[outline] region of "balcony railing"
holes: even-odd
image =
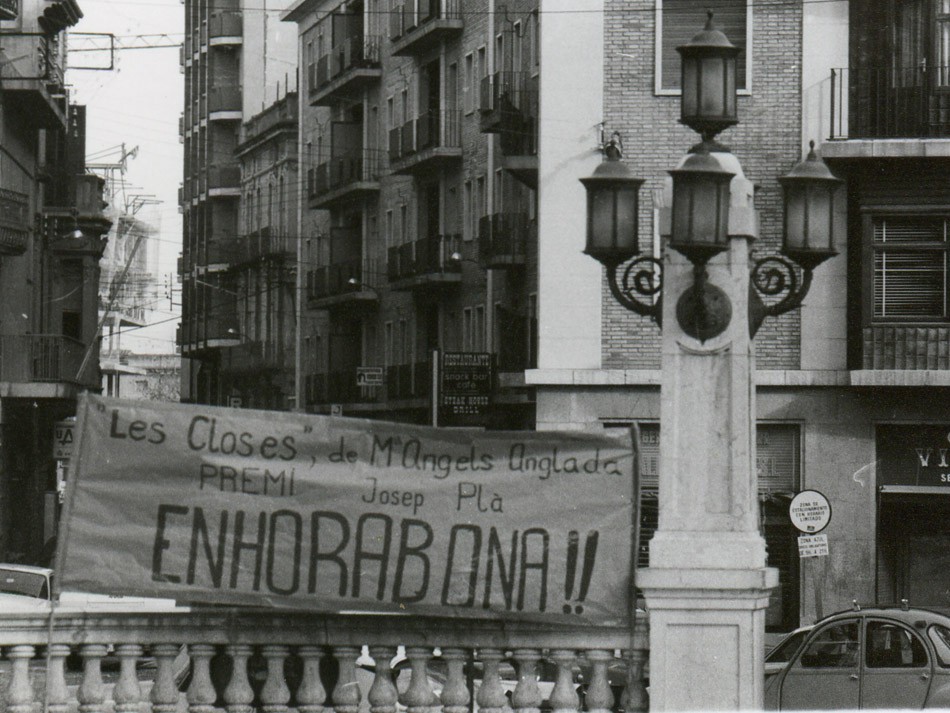
[[[54,38],[41,33],[29,34],[5,34],[2,39],[5,59],[0,64],[0,79],[5,94],[29,117],[36,128],[66,130],[66,105],[68,99],[64,84],[65,71],[61,58],[55,50]]]
[[[352,259],[318,267],[308,272],[307,279],[307,296],[311,308],[318,309],[339,305],[362,303],[376,304],[379,297],[375,287],[368,287],[372,284],[372,277],[375,273],[371,262],[360,259]]]
[[[241,44],[243,33],[243,21],[242,12],[237,10],[211,12],[208,28],[209,43],[213,46]]]
[[[92,360],[87,364],[83,374],[78,374],[88,346],[75,339],[60,335],[37,335],[0,335],[2,347],[2,380],[6,382],[21,383],[37,383],[44,382],[64,383],[93,388],[99,388],[96,360]]]
[[[831,139],[938,138],[950,137],[950,66],[915,66],[910,68],[893,67],[851,68],[833,69],[830,78]]]
[[[236,243],[234,257],[234,263],[246,263],[258,261],[267,258],[293,258],[295,254],[295,249],[291,238],[281,236],[268,225],[241,237]]]
[[[415,709],[441,713],[470,709],[501,709],[510,706],[505,690],[520,711],[552,708],[561,711],[646,711],[648,703],[642,674],[648,655],[648,624],[642,620],[635,629],[576,625],[558,627],[475,621],[465,618],[376,615],[323,615],[207,608],[163,613],[75,614],[0,614],[0,644],[9,669],[5,685],[8,709],[16,712],[42,708],[44,692],[51,710],[134,709],[149,707],[162,711],[213,709],[219,701],[230,708],[284,713],[288,710],[395,711],[397,698]],[[104,684],[102,671],[109,652],[120,661],[117,684]],[[78,685],[67,685],[66,661],[71,655],[84,661]],[[392,666],[400,649],[406,654]],[[360,658],[365,647],[371,659]],[[433,681],[442,681],[438,694]],[[149,660],[150,668],[137,666]]]
[[[379,401],[381,396],[380,389],[373,387],[360,386],[358,382],[357,369],[356,365],[341,367],[337,367],[331,364],[327,381],[326,400],[330,402],[351,404],[360,403],[373,403]]]
[[[328,54],[318,60],[310,88],[310,103],[316,105],[330,104],[339,99],[351,96],[361,91],[367,85],[377,81],[381,76],[380,53],[382,38],[374,35],[360,35],[346,38]]]
[[[526,213],[503,212],[479,218],[479,260],[487,268],[502,268],[523,265],[525,262],[528,244],[529,230],[529,221]]]
[[[418,172],[426,172],[446,163],[458,162],[461,158],[461,112],[455,110],[426,112],[404,124],[399,131],[397,147],[395,130],[391,130],[389,151],[391,168],[394,173],[412,174]]]
[[[8,189],[0,189],[0,255],[21,255],[27,248],[32,221],[29,208],[29,195]]]
[[[538,77],[523,71],[505,71],[486,76],[481,80],[479,94],[480,127],[483,132],[496,132],[507,128],[516,129],[523,123],[536,121],[539,114],[539,98]]]
[[[293,349],[292,345],[266,341],[253,341],[242,343],[228,349],[226,354],[222,356],[222,366],[230,372],[256,372],[264,370],[278,370],[292,368],[294,364]]]
[[[950,370],[950,326],[903,324],[879,324],[863,328],[863,368],[878,370]]]
[[[234,120],[240,120],[242,108],[242,96],[240,87],[234,86],[221,86],[219,87],[212,87],[209,91],[208,102],[209,118],[213,120],[223,118]],[[223,117],[214,115],[227,112],[227,115]]]
[[[409,0],[404,5],[394,8],[390,26],[390,37],[393,55],[415,55],[427,51],[441,42],[461,35],[464,26],[461,10],[461,0],[418,0],[418,9],[416,0]]]
[[[461,263],[451,256],[461,251],[461,235],[436,235],[389,248],[388,254],[387,277],[396,289],[407,289],[447,283],[458,283],[461,278]]]
[[[386,167],[385,155],[381,150],[371,149],[358,149],[335,156],[316,167],[312,181],[308,181],[308,194],[311,208],[322,208],[329,207],[339,201],[355,199],[354,193],[376,192],[379,188],[378,182]]]

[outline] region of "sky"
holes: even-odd
[[[159,289],[151,322],[162,322],[148,328],[128,331],[122,337],[122,348],[146,353],[172,353],[175,348],[175,330],[180,312],[180,290],[174,290],[174,308],[163,287],[168,279],[177,287],[176,261],[181,249],[181,216],[178,211],[177,192],[182,179],[182,147],[178,134],[178,118],[182,110],[184,88],[177,47],[121,50],[115,52],[115,69],[108,71],[68,69],[67,81],[71,86],[71,102],[87,105],[87,163],[114,163],[119,161],[123,142],[127,151],[137,147],[137,155],[128,160],[126,173],[127,195],[153,196],[160,204],[143,206],[136,216],[158,228]],[[132,35],[169,34],[172,42],[180,42],[183,36],[184,6],[179,0],[78,0],[84,16],[72,30],[69,47],[73,50],[93,47],[92,40],[81,33],[111,33],[117,36],[119,45],[133,42]],[[73,52],[69,59],[70,66],[107,66],[109,52]],[[169,44],[155,37],[155,44]]]

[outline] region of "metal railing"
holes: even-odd
[[[399,160],[428,149],[439,148],[461,148],[461,110],[435,110],[422,113],[416,119],[411,119],[401,126],[389,131],[389,153],[390,161]]]
[[[452,254],[461,251],[461,236],[457,234],[431,236],[388,248],[387,276],[390,281],[396,281],[420,275],[451,272],[456,273],[461,271],[461,262],[452,259]]]
[[[529,231],[528,214],[519,212],[503,212],[481,217],[479,221],[479,260],[484,264],[489,266],[501,263],[523,262],[526,256]]]
[[[832,69],[830,79],[830,139],[950,137],[950,67],[921,65],[907,68],[900,67],[840,68]]]
[[[308,275],[308,299],[319,299],[355,293],[359,291],[361,286],[372,283],[370,276],[374,271],[368,261],[357,258],[349,260],[337,262],[315,268]]]
[[[2,381],[25,383],[34,382],[51,382],[66,383],[90,387],[98,387],[98,376],[93,362],[88,363],[83,375],[78,374],[88,346],[73,338],[61,335],[35,335],[0,335],[2,347]]]
[[[355,149],[335,156],[316,167],[312,188],[309,192],[310,197],[314,198],[356,183],[377,181],[385,169],[385,154],[381,150],[373,149]]]

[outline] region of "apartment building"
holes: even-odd
[[[779,252],[782,226],[781,192],[776,180],[802,158],[811,139],[844,184],[837,199],[838,255],[820,267],[802,309],[765,322],[755,338],[759,505],[770,566],[779,568],[780,584],[770,600],[766,626],[781,631],[858,602],[909,600],[913,606],[948,606],[950,586],[945,565],[950,547],[947,520],[948,384],[947,227],[950,208],[950,122],[945,85],[950,43],[950,4],[926,0],[777,3],[717,0],[698,6],[685,0],[592,3],[589,13],[568,13],[566,2],[542,2],[545,30],[542,40],[541,134],[563,139],[543,142],[540,158],[540,367],[527,375],[536,388],[538,428],[598,428],[640,423],[643,439],[644,529],[647,539],[656,522],[655,493],[660,438],[660,332],[656,325],[621,308],[609,293],[601,266],[584,255],[585,191],[577,179],[590,175],[600,161],[601,131],[622,136],[624,160],[646,182],[640,194],[640,249],[655,256],[665,248],[659,218],[671,170],[696,139],[679,123],[678,58],[675,49],[704,27],[706,4],[714,10],[714,21],[739,48],[739,125],[721,134],[754,185],[759,235],[751,247],[753,260]],[[827,495],[834,513],[827,529],[830,555],[800,560],[787,514],[790,496],[808,488]],[[649,544],[641,549],[641,566],[649,561]]]
[[[183,217],[183,245],[179,271],[182,281],[182,321],[177,339],[182,351],[182,400],[188,402],[276,409],[293,409],[294,286],[296,230],[296,140],[294,131],[296,47],[294,32],[279,21],[280,2],[268,8],[241,0],[185,0],[185,39],[181,59],[185,77],[185,99],[181,127],[185,158],[180,200]]]
[[[498,5],[485,1],[435,0],[299,0],[283,16],[299,28],[301,79],[301,171],[303,183],[300,262],[303,286],[300,349],[299,398],[307,411],[383,418],[411,422],[515,428],[533,427],[534,395],[524,382],[524,370],[535,363],[537,340],[537,223],[536,219],[539,14],[536,0]],[[444,355],[461,353],[486,368],[484,401],[458,414],[437,406]]]
[[[75,414],[76,398],[83,389],[98,390],[100,382],[97,335],[99,262],[111,222],[103,213],[103,181],[85,170],[85,107],[70,104],[65,83],[66,31],[83,16],[76,1],[23,0],[0,5],[0,135],[0,459],[0,558],[9,561],[40,562],[48,552],[57,525],[58,495],[64,476],[63,464],[54,460],[54,424]]]

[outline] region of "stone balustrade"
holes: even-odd
[[[300,613],[209,608],[160,613],[83,614],[23,615],[0,613],[0,643],[4,710],[13,713],[106,713],[207,713],[223,710],[232,713],[397,713],[465,713],[472,710],[494,713],[647,711],[648,703],[644,677],[648,643],[648,624],[641,619],[634,630],[598,627],[563,627],[495,621],[367,614],[322,616]],[[114,685],[104,683],[103,663],[119,661]],[[67,674],[67,662],[81,661],[81,673]],[[145,658],[155,661],[147,676],[143,675]]]

